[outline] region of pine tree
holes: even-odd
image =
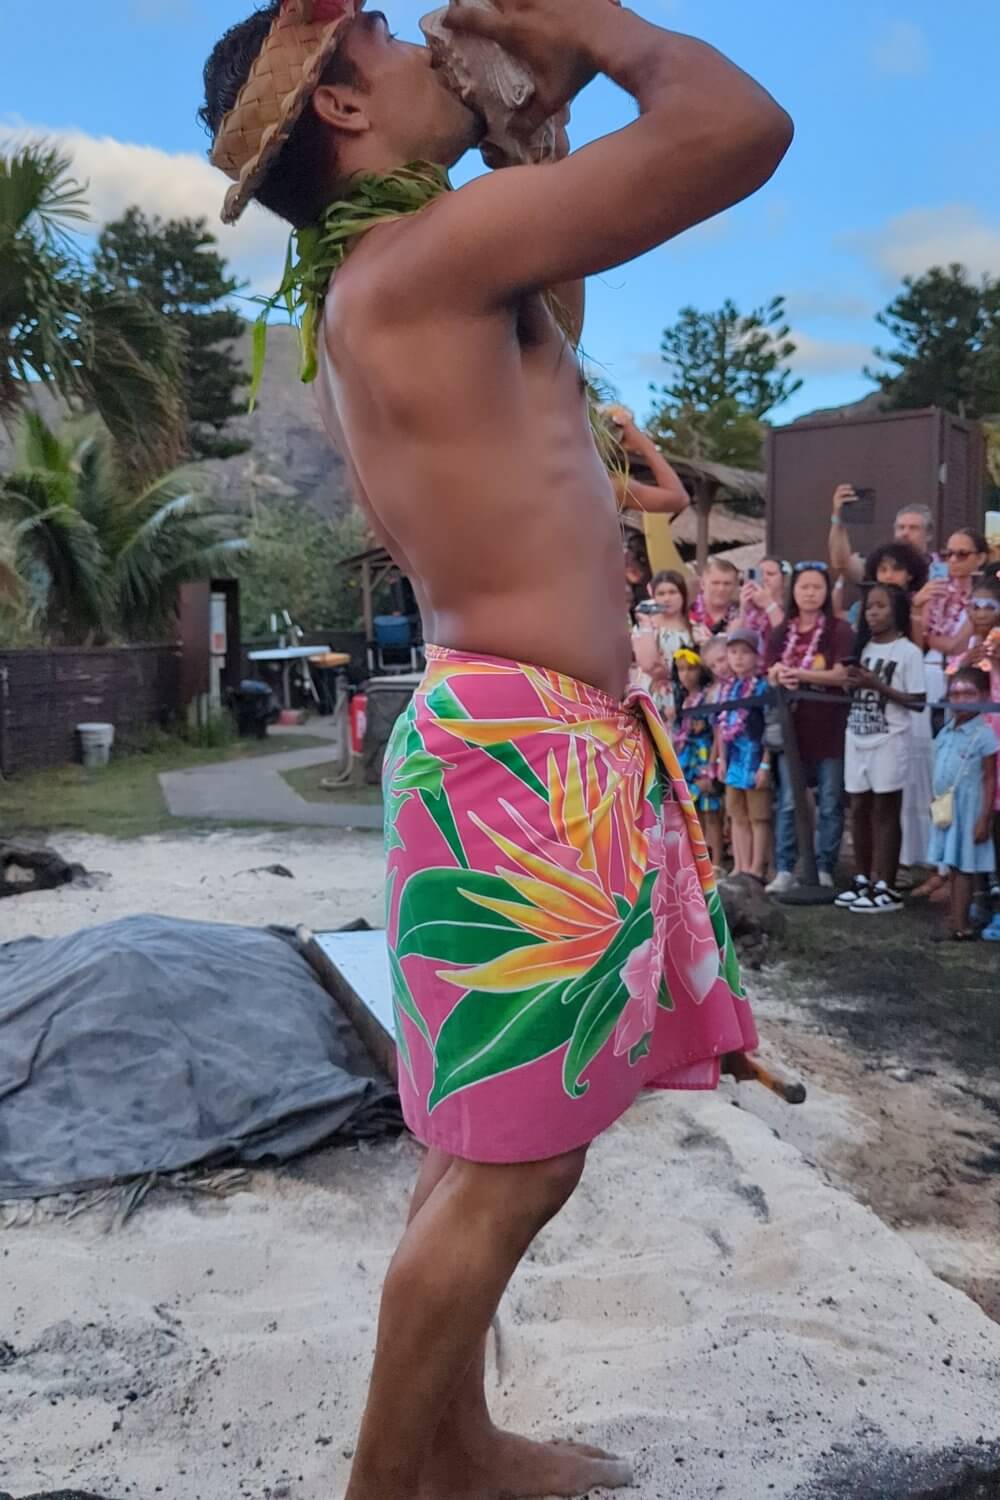
[[[1000,413],[1000,280],[985,276],[977,283],[962,265],[954,263],[946,268],[936,267],[919,277],[905,277],[902,291],[876,319],[893,337],[895,348],[874,350],[877,358],[898,368],[891,372],[865,371],[887,394],[892,409],[916,409],[935,405],[965,417],[982,417]]]
[[[682,309],[676,323],[664,331],[660,349],[668,375],[663,384],[650,386],[656,404],[648,426],[653,437],[678,454],[748,468],[760,467],[764,417],[798,391],[803,383],[792,374],[788,364],[796,349],[785,319],[784,298],[776,297],[765,306],[745,315],[728,299],[717,312],[702,312],[690,306]]]
[[[138,291],[183,333],[186,366],[184,388],[188,417],[188,451],[193,458],[228,457],[247,450],[250,444],[225,432],[228,421],[245,413],[246,403],[238,395],[248,380],[231,347],[244,330],[244,320],[225,303],[242,285],[230,273],[204,220],[148,218],[138,207],[130,207],[122,218],[105,226],[99,238],[94,271],[104,284]]]

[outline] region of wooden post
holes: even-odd
[[[362,590],[363,620],[366,638],[366,645],[374,639],[374,627],[372,585],[371,560],[366,556],[362,562]]]
[[[704,477],[698,477],[694,484],[694,495],[697,522],[696,537],[696,561],[699,571],[703,570],[709,558],[710,544],[710,512],[715,503],[718,487],[714,482]]]

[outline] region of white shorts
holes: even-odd
[[[845,790],[851,794],[867,793],[886,794],[902,790],[906,786],[909,763],[909,733],[893,733],[874,748],[864,748],[864,739],[848,733],[845,748]]]

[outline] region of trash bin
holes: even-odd
[[[236,721],[239,737],[256,737],[262,739],[266,736],[269,725],[279,718],[280,710],[270,686],[259,679],[244,679],[236,690],[229,694],[229,705]]]
[[[112,723],[80,723],[76,727],[80,742],[82,763],[88,769],[106,767],[109,763],[115,732]]]
[[[370,785],[380,784],[385,749],[397,719],[408,705],[416,688],[422,679],[422,673],[410,673],[370,679],[365,686],[367,700],[363,758],[365,782]]]

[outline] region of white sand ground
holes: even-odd
[[[969,1299],[938,1280],[910,1247],[849,1196],[832,1187],[765,1123],[724,1091],[717,1096],[650,1096],[597,1145],[578,1197],[541,1238],[502,1306],[501,1362],[493,1399],[501,1420],[537,1433],[581,1434],[635,1456],[638,1500],[888,1500],[920,1492],[937,1456],[1000,1438],[1000,1329]],[[254,1173],[249,1190],[223,1202],[155,1199],[115,1235],[98,1209],[69,1223],[45,1219],[0,1231],[0,1487],[16,1496],[73,1486],[111,1497],[175,1500],[329,1500],[342,1494],[370,1358],[380,1282],[403,1220],[417,1152],[406,1142],[372,1151],[323,1152],[281,1175]],[[376,840],[221,835],[116,845],[94,840],[61,841],[62,852],[112,876],[107,887],[19,897],[0,906],[2,935],[64,931],[129,912],[151,910],[218,920],[331,926],[356,915],[378,919],[382,872]],[[277,860],[296,872],[295,881],[239,873]]]

